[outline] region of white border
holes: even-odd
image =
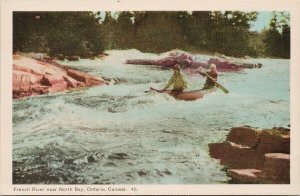
[[[13,191],[13,187],[32,187],[32,185],[12,185],[12,85],[12,11],[90,11],[109,10],[113,11],[130,10],[162,10],[166,11],[177,10],[185,10],[190,11],[197,10],[201,11],[208,10],[230,10],[253,11],[268,11],[279,10],[291,12],[291,99],[291,184],[287,185],[233,185],[231,184],[213,185],[116,185],[111,187],[124,187],[128,188],[135,187],[140,191],[134,192],[129,191],[123,192],[85,192],[85,193],[70,191],[55,193],[56,194],[64,195],[101,194],[105,195],[112,194],[122,195],[147,194],[147,195],[154,194],[164,195],[171,194],[196,194],[194,195],[204,194],[208,195],[215,194],[239,195],[243,194],[250,195],[293,195],[300,194],[300,150],[299,146],[300,138],[300,102],[299,89],[300,79],[299,75],[300,71],[300,40],[299,22],[300,16],[300,2],[295,0],[286,1],[286,0],[277,1],[271,0],[183,0],[83,0],[51,0],[47,1],[35,0],[6,0],[1,3],[1,82],[1,130],[0,137],[1,141],[0,145],[0,172],[1,176],[0,181],[0,194],[27,195],[55,194],[48,192],[17,192]],[[36,185],[36,187],[75,187],[68,185]],[[107,185],[76,185],[76,187],[110,187]]]

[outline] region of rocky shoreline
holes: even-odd
[[[221,164],[228,168],[228,173],[233,179],[239,183],[248,183],[271,184],[290,184],[290,130],[286,128],[277,128],[261,130],[252,128],[247,126],[232,128],[226,139],[226,141],[221,143],[215,143],[209,144],[209,150],[210,154],[213,158],[220,159]]]
[[[28,54],[19,54],[17,53],[13,55],[13,98],[15,99],[34,95],[38,95],[56,92],[62,92],[66,90],[75,88],[84,87],[89,87],[99,85],[105,85],[110,83],[106,79],[99,77],[95,77],[91,75],[58,63],[53,60],[37,54],[32,55]]]

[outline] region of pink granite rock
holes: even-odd
[[[102,78],[91,76],[91,75],[59,64],[55,62],[49,60],[45,60],[35,59],[29,56],[17,54],[13,55],[13,98],[17,98],[34,95],[43,94],[51,92],[60,92],[72,88],[88,86],[103,85],[107,83]]]

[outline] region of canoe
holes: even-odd
[[[204,97],[207,94],[216,91],[217,88],[215,88],[204,90],[200,89],[189,91],[178,93],[172,93],[172,92],[168,90],[168,91],[161,92],[158,90],[151,87],[150,90],[152,90],[161,93],[166,93],[178,100],[191,101],[193,101]]]

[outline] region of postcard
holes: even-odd
[[[299,25],[300,1],[245,1],[147,0],[51,1],[1,1],[1,164],[0,193],[6,195],[210,195],[293,195],[300,194],[299,143],[300,116],[299,73],[300,30]]]

